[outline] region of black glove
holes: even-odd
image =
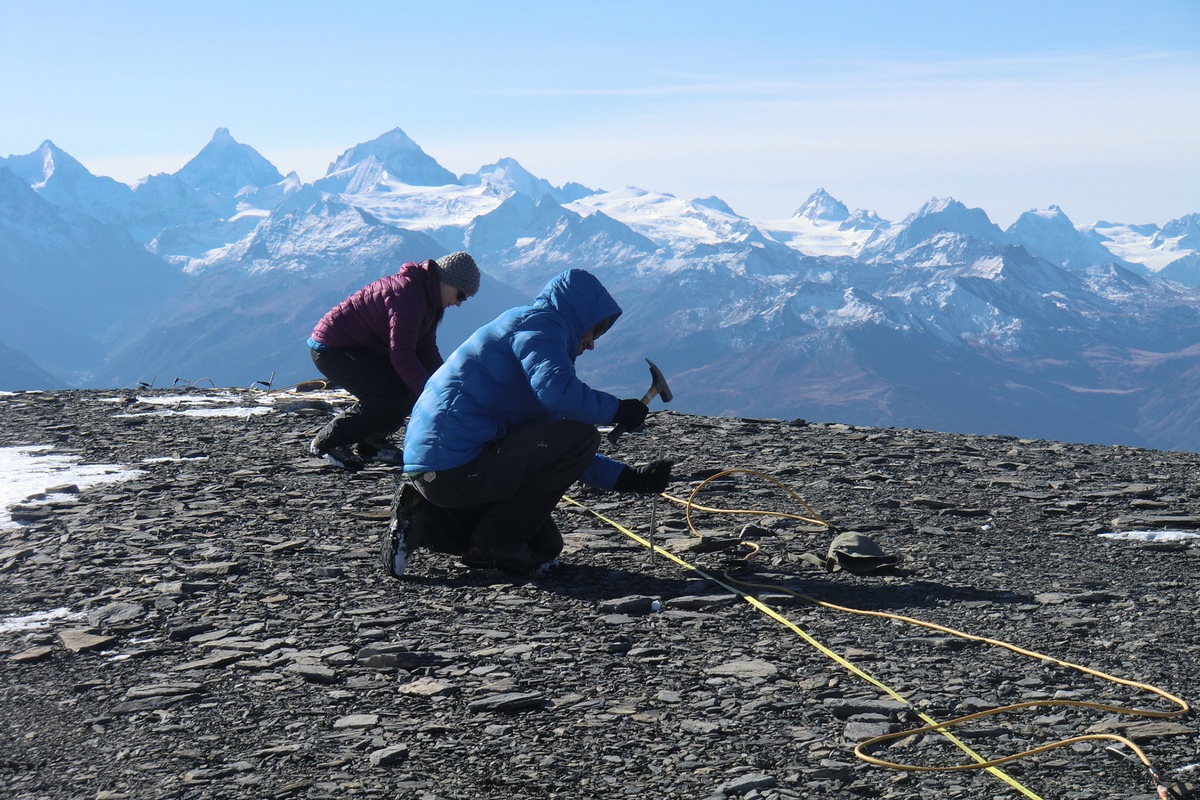
[[[644,467],[636,468],[625,466],[616,480],[615,490],[621,492],[632,492],[654,494],[659,494],[665,491],[668,484],[673,463],[668,460],[657,460]]]
[[[628,430],[635,430],[642,425],[649,411],[648,407],[639,400],[635,399],[624,399],[619,401],[619,406],[612,423],[617,426],[622,426]]]

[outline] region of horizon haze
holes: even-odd
[[[630,185],[687,198],[717,195],[744,217],[775,220],[789,216],[812,191],[822,186],[848,204],[897,220],[932,197],[950,196],[984,209],[1004,228],[1025,211],[1058,204],[1082,224],[1108,220],[1163,224],[1200,206],[1200,5],[1185,1],[1141,3],[1135,12],[1117,2],[1012,3],[991,7],[927,0],[903,5],[873,1],[850,8],[787,2],[656,3],[606,2],[575,7],[540,0],[501,7],[475,2],[439,6],[362,2],[350,14],[311,2],[160,4],[127,0],[104,4],[0,2],[0,154],[27,154],[48,138],[96,172],[130,184],[152,174],[176,172],[222,126],[306,183],[318,179],[346,145],[400,126],[419,142],[437,143],[429,154],[458,175],[510,156],[556,185],[570,180],[612,191]]]

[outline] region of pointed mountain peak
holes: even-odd
[[[420,146],[399,127],[396,127],[384,133],[374,141],[398,147],[420,150]]]
[[[1005,246],[1009,241],[1003,231],[990,220],[982,209],[968,207],[952,198],[931,198],[919,211],[906,217],[901,223],[887,228],[877,228],[863,248],[863,254],[867,257],[874,257],[880,254],[889,254],[902,257],[909,251],[934,239],[942,240],[941,248],[949,238],[965,238],[987,245]]]
[[[235,197],[247,187],[255,189],[275,184],[283,179],[282,174],[266,159],[251,146],[237,142],[225,127],[217,128],[211,140],[200,152],[175,174],[180,180],[196,189],[205,190],[224,197]]]
[[[6,159],[0,159],[0,165],[5,165],[28,185],[41,188],[57,174],[59,180],[66,181],[95,178],[84,165],[47,139],[42,142],[36,150],[27,154],[10,156]]]
[[[537,200],[544,196],[550,196],[558,202],[568,202],[559,190],[548,181],[532,174],[515,159],[508,157],[503,157],[493,164],[483,166],[477,172],[460,176],[459,183],[469,186],[482,185],[486,184],[502,192],[511,192],[526,195]]]
[[[372,156],[382,164],[391,178],[409,185],[424,186],[439,186],[457,184],[458,180],[455,175],[444,168],[428,155],[398,127],[370,141],[356,145],[343,153],[328,167],[327,177],[353,168]]]
[[[842,222],[850,216],[848,208],[842,203],[828,194],[824,188],[820,188],[811,194],[800,208],[793,214],[793,218],[801,218],[816,221]]]
[[[1194,213],[1170,221],[1155,235],[1152,241],[1152,246],[1158,247],[1164,244],[1170,239],[1174,239],[1177,247],[1191,248],[1200,250],[1200,214]]]

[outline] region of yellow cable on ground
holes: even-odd
[[[758,516],[774,516],[793,519],[814,524],[830,527],[830,523],[818,517],[816,511],[796,493],[775,478],[765,473],[744,469],[727,469],[719,472],[707,478],[697,485],[686,501],[664,493],[660,496],[685,506],[685,515],[690,531],[697,533],[691,518],[691,510],[720,513],[754,514]],[[751,509],[722,509],[696,505],[694,501],[695,496],[709,483],[719,478],[736,473],[745,473],[752,474],[773,483],[814,514],[812,518],[784,512],[762,511]]]
[[[653,547],[654,551],[683,567],[695,572],[706,580],[710,580],[742,598],[753,607],[787,627],[820,652],[852,673],[878,688],[894,699],[914,709],[921,719],[931,725],[940,728],[938,723],[917,709],[905,698],[867,672],[824,645],[793,622],[748,593],[659,547]],[[568,497],[564,497],[567,501],[587,511],[644,546],[650,547],[650,543],[629,529]],[[1028,789],[1006,773],[993,766],[986,766],[987,770],[1032,800],[1044,800],[1040,796]],[[985,768],[985,760],[959,739],[947,731],[939,729],[941,734],[977,761],[979,768]]]
[[[1032,800],[1042,799],[998,767],[1003,764],[1083,741],[1102,740],[1115,741],[1127,747],[1148,770],[1160,798],[1168,798],[1167,788],[1143,750],[1133,741],[1115,734],[1091,734],[1073,737],[1000,758],[986,759],[949,732],[948,728],[979,719],[1028,708],[1047,706],[1069,706],[1162,719],[1181,716],[1189,712],[1190,705],[1180,698],[1156,687],[1048,656],[1003,641],[975,635],[937,624],[893,613],[852,608],[822,601],[796,591],[765,584],[741,581],[728,575],[718,578],[646,540],[614,521],[568,497],[567,501],[587,511],[641,544],[739,596],[756,609],[787,627],[824,655],[895,700],[902,702],[926,724],[922,727],[875,737],[857,745],[853,751],[859,759],[875,765],[899,770],[934,772],[984,769]],[[889,619],[1006,649],[1017,654],[1045,661],[1120,685],[1148,692],[1178,706],[1176,710],[1160,711],[1073,700],[1040,700],[1002,706],[942,722],[932,719],[899,693],[824,645],[798,626],[747,592],[745,588],[781,591],[820,607],[851,614]],[[779,516],[831,527],[798,495],[773,477],[754,469],[731,469],[714,474],[700,483],[686,501],[666,494],[661,496],[685,506],[689,531],[700,537],[691,518],[692,509],[717,513],[731,513]],[[750,509],[722,509],[694,505],[694,497],[710,481],[734,473],[748,473],[776,484],[811,512],[813,517]],[[871,756],[867,751],[881,743],[931,732],[939,733],[973,759],[976,763],[945,766],[924,766],[900,764]]]

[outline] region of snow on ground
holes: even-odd
[[[1133,531],[1099,534],[1102,538],[1142,542],[1166,542],[1179,541],[1200,538],[1200,533],[1182,530],[1164,529],[1166,530],[1142,531]]]
[[[100,484],[128,479],[138,474],[138,470],[120,465],[107,464],[93,465],[80,464],[76,457],[56,452],[48,444],[34,446],[0,447],[0,529],[15,527],[8,510],[9,506],[22,503],[43,494],[49,488],[73,484],[81,489]],[[46,495],[44,499],[66,495]]]
[[[204,395],[138,396],[137,401],[148,405],[167,406],[185,406],[185,408],[163,408],[156,411],[127,413],[116,415],[120,417],[159,416],[175,415],[201,417],[245,417],[268,413],[272,410],[270,405],[243,406],[243,397],[233,394],[210,394]]]
[[[73,612],[66,608],[62,607],[30,614],[0,617],[0,634],[28,631],[43,628],[56,621],[65,620],[76,620],[85,618],[84,612]]]
[[[112,464],[82,464],[75,456],[57,452],[48,444],[10,447],[0,447],[0,531],[17,527],[9,511],[9,506],[52,501],[68,497],[67,493],[46,493],[49,488],[73,485],[79,489],[129,479],[141,473],[137,468]],[[229,394],[181,395],[139,396],[137,402],[163,408],[142,414],[117,414],[122,417],[146,415],[177,414],[192,416],[244,416],[268,413],[275,398],[264,395],[257,406],[242,406],[244,396]],[[19,632],[44,627],[58,620],[83,618],[81,614],[62,607],[24,615],[0,616],[0,633]],[[143,459],[146,464],[172,460],[186,460],[177,456]],[[125,403],[125,397],[98,398],[100,402]]]
[[[1130,262],[1141,264],[1150,272],[1158,272],[1174,261],[1198,251],[1178,247],[1176,240],[1169,240],[1157,247],[1153,247],[1153,240],[1158,231],[1150,226],[1099,223],[1089,229],[1103,238],[1102,244],[1116,256]]]
[[[0,447],[0,529],[15,527],[7,510],[9,506],[26,502],[41,495],[49,488],[74,484],[81,489],[103,483],[121,481],[140,473],[135,467],[110,464],[89,465],[80,463],[75,456],[57,452],[49,445]],[[117,414],[121,417],[174,414],[199,417],[227,416],[240,417],[270,413],[275,398],[263,392],[256,405],[244,405],[245,395],[229,393],[206,393],[199,395],[180,394],[136,397],[138,403],[159,407],[154,411]],[[126,403],[125,397],[98,398],[100,402]],[[146,464],[173,459],[177,456],[144,459]],[[65,495],[47,495],[42,501]]]
[[[748,220],[735,214],[728,214],[699,202],[686,201],[669,194],[650,192],[634,187],[626,187],[622,190],[593,194],[565,206],[584,216],[598,211],[621,222],[657,244],[673,246],[715,245],[744,240],[757,231],[805,255],[818,256],[856,256],[871,233],[870,230],[840,230],[837,222],[823,222],[795,217],[783,220]]]
[[[342,195],[345,202],[366,211],[386,223],[409,230],[426,232],[448,227],[464,226],[477,217],[491,212],[501,204],[503,198],[491,192],[484,185],[467,187],[454,185],[439,187],[415,186],[389,181],[367,193]]]
[[[805,218],[792,217],[784,220],[755,220],[751,222],[756,228],[777,241],[809,256],[857,256],[871,234],[872,230],[841,230],[837,222],[817,221]]]
[[[584,217],[598,211],[620,222],[659,245],[681,246],[714,245],[745,240],[752,231],[749,223],[741,217],[677,198],[673,195],[646,191],[636,187],[626,187],[622,190],[593,194],[564,206]]]

